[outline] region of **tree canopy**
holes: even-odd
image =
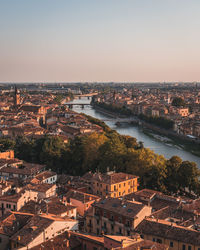
[[[7,150],[11,148],[15,150],[15,156],[28,162],[44,164],[49,168],[58,173],[63,173],[73,175],[82,175],[88,171],[95,171],[106,172],[108,167],[111,170],[121,171],[139,176],[140,187],[158,190],[168,194],[185,194],[185,192],[192,194],[200,194],[200,181],[199,183],[200,172],[195,162],[183,161],[177,156],[173,156],[171,159],[167,160],[161,155],[155,154],[152,150],[145,148],[136,139],[129,136],[121,135],[111,129],[102,122],[95,119],[94,122],[100,124],[104,129],[104,133],[95,133],[79,136],[69,140],[66,145],[61,138],[56,136],[45,136],[39,139],[33,139],[20,137],[15,140],[0,138],[1,151]]]
[[[185,101],[180,97],[175,97],[172,101],[172,106],[180,107],[184,107],[185,105]]]

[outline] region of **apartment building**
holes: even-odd
[[[136,227],[135,231],[139,233],[144,239],[149,240],[160,243],[161,244],[165,244],[169,246],[169,249],[180,250],[200,250],[200,232],[188,227],[187,228],[165,220],[161,220],[153,218],[146,218]]]
[[[78,211],[79,215],[84,216],[85,212],[89,209],[94,202],[99,200],[100,198],[97,196],[96,196],[82,192],[73,190],[70,190],[67,194],[63,196],[63,201],[71,204],[72,205],[77,207],[77,213]]]
[[[45,171],[43,172],[42,172],[35,176],[31,181],[32,183],[36,184],[43,183],[52,184],[56,183],[57,179],[57,174],[55,172],[49,171]]]
[[[152,210],[150,206],[143,205],[142,203],[130,201],[124,201],[123,199],[113,198],[106,198],[108,199],[103,199],[98,202],[93,203],[91,208],[86,215],[86,219],[85,228],[87,232],[94,233],[98,235],[103,234],[120,235],[129,236],[133,234],[134,229],[145,217],[150,215]]]
[[[29,220],[27,224],[14,234],[11,238],[11,249],[17,249],[24,250],[29,249],[50,239],[55,237],[57,235],[66,231],[71,230],[77,230],[78,228],[78,222],[75,220],[67,218],[63,218],[58,216],[47,214],[49,215],[33,215],[31,219]]]
[[[138,183],[138,177],[136,176],[124,173],[119,173],[111,172],[112,171],[105,173],[95,173],[89,172],[85,174],[82,178],[83,182],[85,182],[88,186],[89,191],[90,191],[95,195],[103,197],[111,197],[115,198],[123,196],[137,191]]]
[[[0,216],[2,216],[5,214],[10,211],[17,211],[27,203],[28,201],[33,200],[37,201],[37,192],[30,190],[26,190],[24,189],[19,192],[20,193],[10,194],[4,195],[0,197]]]

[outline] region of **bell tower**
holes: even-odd
[[[15,107],[19,105],[20,103],[20,93],[16,86],[15,85],[14,99],[14,105]]]

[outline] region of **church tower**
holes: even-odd
[[[20,103],[20,93],[16,86],[15,85],[14,99],[14,105],[15,107],[19,105]]]

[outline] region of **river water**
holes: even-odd
[[[80,106],[76,106],[78,105],[73,106],[73,110],[79,113],[84,113],[87,115],[89,115],[101,120],[105,121],[105,122],[110,128],[114,129],[119,133],[125,135],[129,135],[136,138],[138,141],[142,141],[145,147],[149,148],[158,154],[163,155],[167,158],[174,156],[172,155],[176,155],[180,157],[184,160],[192,161],[196,162],[199,167],[200,167],[200,157],[196,156],[189,152],[181,148],[180,145],[176,145],[174,141],[168,142],[163,142],[161,138],[154,133],[153,132],[149,133],[145,133],[142,128],[128,124],[124,124],[121,126],[117,126],[115,125],[116,121],[116,119],[111,117],[108,115],[99,111],[94,109],[90,104],[90,100],[88,100],[88,98],[83,97],[80,99],[75,99],[70,103],[82,103],[89,104],[83,108]]]

